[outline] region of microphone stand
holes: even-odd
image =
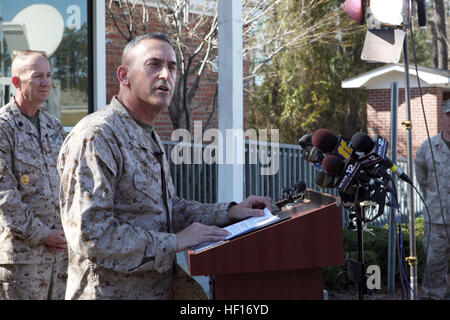
[[[364,294],[366,291],[364,258],[363,237],[364,226],[363,224],[365,220],[365,209],[368,204],[364,201],[364,197],[361,198],[360,190],[361,189],[357,188],[355,196],[356,197],[352,205],[346,207],[350,212],[354,212],[354,215],[356,219],[357,235],[357,254],[358,258],[357,262],[352,259],[348,260],[348,268],[347,272],[350,280],[357,282],[358,286],[358,296],[359,300],[364,300]],[[353,215],[352,213],[350,217]]]
[[[357,228],[358,248],[358,258],[360,269],[360,278],[358,282],[358,292],[359,300],[364,300],[364,293],[365,289],[364,285],[365,275],[364,260],[363,237],[363,224],[362,220],[364,219],[364,214],[365,210],[363,206],[358,205],[355,207],[356,219]]]
[[[358,243],[357,248],[358,259],[357,266],[359,272],[355,272],[358,274],[357,280],[355,276],[350,279],[358,283],[358,292],[359,300],[364,300],[364,294],[367,293],[366,286],[366,272],[364,262],[363,233],[364,231],[364,223],[368,223],[366,216],[366,210],[373,206],[373,200],[380,205],[377,215],[372,219],[375,219],[383,213],[381,205],[384,205],[384,200],[380,203],[379,199],[371,199],[368,195],[368,190],[363,190],[363,194],[359,194],[360,190],[359,187],[356,192],[357,198],[353,204],[352,209],[354,212],[356,217],[357,235],[357,239]]]

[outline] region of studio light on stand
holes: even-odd
[[[368,29],[366,33],[363,49],[361,55],[361,59],[372,62],[395,63],[399,61],[402,50],[406,32],[405,29],[409,24],[411,13],[411,5],[410,0],[346,0],[342,6],[343,10],[347,13],[360,24],[366,24]]]
[[[368,25],[363,48],[360,59],[371,62],[392,63],[398,63],[402,50],[404,55],[405,90],[407,117],[406,125],[407,135],[407,164],[408,168],[407,172],[409,176],[413,177],[412,152],[411,111],[409,73],[408,40],[407,28],[410,26],[413,9],[412,0],[345,0],[342,5],[342,9],[353,19],[358,23]],[[410,299],[414,301],[417,290],[417,267],[415,229],[414,222],[415,216],[414,211],[413,188],[410,184],[408,187],[408,201],[410,240],[410,255],[407,259],[410,266]],[[414,0],[417,6],[417,10],[419,26],[422,27],[426,25],[426,17],[424,0]]]

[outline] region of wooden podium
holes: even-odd
[[[190,249],[188,256],[189,268],[191,276],[202,275],[214,275],[215,299],[245,300],[262,299],[323,299],[323,289],[322,268],[326,266],[336,266],[344,264],[344,260],[341,210],[335,204],[337,198],[321,193],[306,189],[304,203],[278,213],[282,217],[289,216],[290,218],[224,243],[218,246],[195,253]]]

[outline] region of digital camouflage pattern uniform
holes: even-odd
[[[422,192],[423,197],[430,213],[424,212],[425,230],[423,242],[426,251],[428,245],[426,269],[423,288],[423,298],[442,299],[446,293],[447,287],[448,258],[450,254],[450,245],[447,236],[450,232],[449,196],[450,194],[450,150],[443,139],[441,134],[438,135],[431,137],[431,143],[433,150],[434,159],[436,164],[436,171],[439,183],[440,197],[442,202],[443,212],[442,216],[440,205],[435,179],[435,174],[429,142],[425,141],[416,153],[415,166],[416,177]]]
[[[69,248],[69,263],[66,299],[172,299],[171,291],[177,247],[176,233],[196,221],[211,225],[223,225],[230,222],[226,214],[228,203],[214,204],[203,204],[193,201],[187,201],[176,196],[168,164],[162,143],[156,133],[153,137],[138,125],[118,99],[114,97],[109,106],[86,117],[77,124],[64,143],[58,161],[58,167],[61,177],[60,201],[62,221]]]
[[[0,110],[0,299],[64,299],[67,265],[67,252],[57,253],[50,251],[42,242],[49,234],[52,229],[62,229],[59,211],[59,176],[56,168],[58,153],[65,137],[65,133],[60,121],[43,111],[38,111],[40,126],[40,140],[38,130],[21,112],[14,99]]]

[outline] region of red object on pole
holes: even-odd
[[[359,24],[363,24],[364,20],[363,15],[363,9],[362,0],[347,0],[343,3],[342,8],[352,19],[356,20]]]

